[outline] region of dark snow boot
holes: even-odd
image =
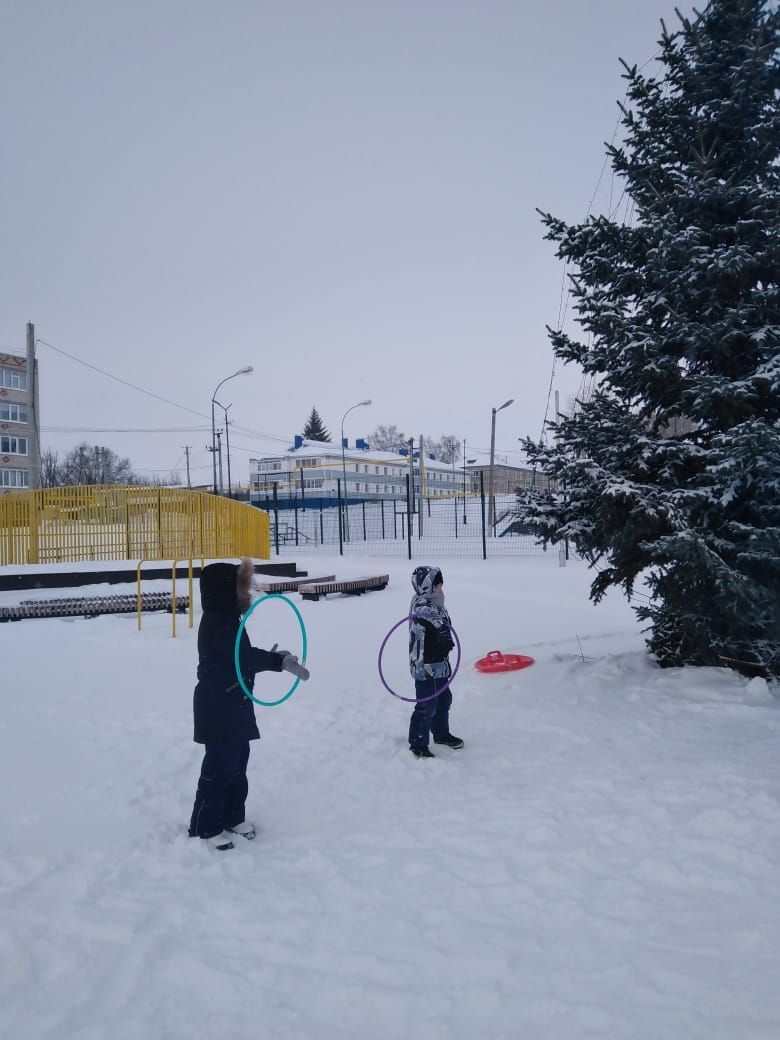
[[[451,734],[449,734],[439,737],[434,737],[434,743],[446,746],[452,749],[460,749],[464,747],[464,741],[461,739]]]
[[[429,749],[428,747],[411,747],[410,749],[412,753],[416,758],[421,759],[434,758],[435,756]]]

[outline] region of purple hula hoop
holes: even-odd
[[[461,661],[461,646],[456,630],[450,625],[450,629],[455,639],[457,650],[457,658],[455,667],[446,684],[432,695],[422,698],[405,697],[395,692],[386,681],[382,669],[382,658],[385,646],[395,630],[408,621],[437,615],[433,614],[421,613],[414,613],[403,618],[391,627],[381,645],[378,656],[378,668],[381,681],[390,694],[400,700],[415,704],[423,703],[436,698],[448,689],[459,669]]]

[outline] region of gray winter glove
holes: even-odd
[[[282,669],[287,671],[304,681],[308,680],[310,676],[310,672],[304,665],[299,662],[297,655],[286,652],[282,661]]]

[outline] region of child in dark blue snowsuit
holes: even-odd
[[[412,574],[412,583],[415,593],[410,605],[409,638],[410,671],[415,682],[416,696],[418,700],[410,720],[409,741],[411,752],[418,758],[435,758],[429,747],[429,735],[433,735],[434,742],[457,750],[463,747],[463,741],[449,732],[449,712],[452,701],[452,693],[449,687],[437,696],[433,696],[448,682],[452,673],[448,656],[454,645],[449,614],[444,606],[443,575],[438,567],[418,566]]]
[[[198,632],[198,680],[194,693],[194,741],[206,746],[188,834],[206,839],[212,847],[221,851],[233,848],[233,837],[238,834],[246,838],[255,838],[255,827],[245,821],[245,803],[248,791],[247,768],[251,741],[259,738],[253,703],[244,693],[238,681],[234,658],[234,649],[242,614],[251,603],[251,582],[254,571],[252,560],[244,559],[241,564],[217,563],[206,566],[201,573],[200,587],[203,612]],[[253,647],[243,630],[239,650],[241,674],[248,689],[252,690],[256,672],[286,670],[307,680],[310,674],[289,651],[268,651]]]

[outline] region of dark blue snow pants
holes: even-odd
[[[188,835],[208,838],[217,835],[227,828],[233,827],[245,821],[245,805],[248,789],[248,784],[246,772],[250,749],[249,741],[225,743],[206,744]]]
[[[420,698],[430,697],[447,683],[447,678],[430,678],[415,681],[416,696],[418,700],[411,717],[409,729],[409,745],[414,748],[428,747],[430,734],[436,739],[449,734],[449,712],[452,701],[452,691],[448,688],[437,697],[420,703]]]

